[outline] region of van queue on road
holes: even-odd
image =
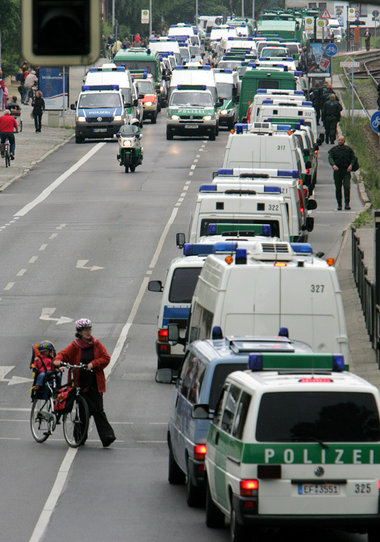
[[[187,24],[174,25],[166,37],[154,39],[149,47],[118,51],[113,62],[119,67],[101,68],[128,72],[134,90],[127,95],[116,82],[112,92],[121,98],[122,108],[138,108],[143,98],[139,81],[150,81],[150,97],[155,90],[157,105],[151,121],[167,103],[166,140],[172,140],[174,136],[203,137],[213,141],[224,126],[230,131],[224,153],[213,179],[204,179],[195,202],[188,234],[177,233],[177,245],[184,253],[169,263],[165,281],[150,280],[148,289],[162,294],[156,337],[157,382],[175,383],[173,404],[168,427],[168,477],[170,484],[185,484],[188,506],[205,506],[206,526],[217,529],[229,520],[231,541],[258,540],[261,527],[282,527],[292,523],[329,526],[368,532],[368,541],[378,540],[380,519],[377,465],[380,461],[380,392],[348,371],[349,349],[341,292],[333,261],[314,252],[307,239],[314,226],[312,211],[318,206],[312,195],[318,180],[318,150],[323,141],[312,100],[315,78],[310,79],[299,68],[306,41],[302,15],[267,12],[257,26],[256,36],[247,24],[214,26],[206,42]],[[84,137],[78,125],[100,123],[90,128],[93,137],[114,135],[103,129],[105,115],[99,110],[87,112],[80,97],[77,110],[78,142]],[[142,124],[148,110],[141,118],[114,114],[111,122],[122,116],[122,124]],[[81,94],[106,96],[110,89],[88,86]],[[283,28],[283,40],[273,35],[275,27]],[[206,62],[205,42],[211,54],[213,65]]]

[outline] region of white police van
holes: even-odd
[[[75,139],[76,143],[82,143],[85,139],[102,138],[110,138],[119,131],[121,126],[126,123],[127,115],[123,97],[118,85],[110,84],[112,85],[82,85],[82,91],[79,96],[76,108]]]
[[[188,348],[178,378],[174,379],[175,385],[171,411],[168,424],[167,440],[169,449],[168,478],[170,484],[179,484],[186,483],[186,495],[188,506],[198,506],[204,503],[205,489],[205,478],[204,461],[206,453],[206,439],[211,419],[194,419],[193,411],[197,404],[208,405],[209,412],[214,412],[218,402],[226,378],[231,372],[248,369],[249,354],[253,352],[298,353],[311,351],[309,347],[303,343],[292,341],[284,335],[272,337],[233,337],[193,342]],[[173,382],[173,375],[170,369],[162,369],[157,372],[156,382]],[[287,330],[279,330],[282,335]]]
[[[289,225],[287,205],[283,196],[270,188],[259,194],[228,194],[205,191],[198,194],[190,225],[188,239],[190,243],[196,243],[201,237],[223,232],[216,232],[214,225],[240,224],[239,232],[247,232],[252,224],[268,224],[270,228],[268,235],[287,241],[291,240]]]
[[[314,256],[310,245],[299,243],[290,244],[285,242],[265,242],[260,240],[255,243],[255,247],[248,250],[239,249],[228,258],[214,254],[208,256],[201,271],[193,296],[189,328],[189,342],[199,339],[211,338],[214,326],[220,326],[224,335],[274,335],[280,327],[286,326],[294,340],[300,340],[310,345],[314,352],[338,352],[349,358],[348,341],[341,291],[335,267],[318,257]],[[169,326],[169,340],[174,337]]]
[[[178,240],[178,246],[183,249],[183,255],[172,260],[167,271],[164,284],[159,280],[151,280],[148,284],[148,291],[163,293],[157,318],[157,332],[156,343],[157,367],[158,371],[163,368],[169,368],[177,372],[183,360],[192,297],[201,270],[207,256],[211,253],[233,253],[238,248],[251,246],[253,235],[265,235],[269,230],[269,225],[252,225],[247,237],[240,237],[236,231],[232,237],[220,235],[201,238],[198,244],[186,244]],[[168,327],[171,323],[178,326],[179,341],[175,344],[169,343]],[[266,236],[266,239],[276,240]],[[232,228],[232,223],[227,227]]]
[[[268,98],[268,100],[264,100],[254,120],[258,122],[273,122],[285,123],[290,119],[296,119],[297,121],[303,119],[304,123],[310,126],[316,140],[318,135],[316,112],[315,109],[310,101],[304,101],[300,104],[290,101],[282,101]]]
[[[225,516],[230,519],[231,542],[239,542],[248,539],[253,542],[259,539],[262,526],[274,528],[304,526],[332,527],[349,531],[368,532],[368,542],[377,542],[380,537],[380,478],[379,474],[380,454],[380,397],[378,389],[363,379],[349,372],[342,355],[305,353],[301,354],[263,354],[250,354],[248,371],[231,373],[226,380],[222,396],[209,429],[205,464],[207,475],[206,504],[206,524],[210,527],[222,527]],[[194,418],[207,418],[208,405],[196,407],[193,412]]]

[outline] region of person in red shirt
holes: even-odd
[[[8,138],[10,145],[10,153],[12,161],[15,155],[15,141],[14,132],[18,133],[18,126],[17,122],[14,117],[12,117],[9,110],[6,110],[0,118],[0,130],[1,146],[2,144],[1,151],[1,155],[3,158],[4,154],[3,145]]]

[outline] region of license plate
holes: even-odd
[[[196,124],[185,124],[185,129],[197,129],[198,127],[198,125]]]
[[[107,132],[107,128],[94,128],[93,131],[95,133],[103,133]]]
[[[301,495],[340,495],[340,486],[336,484],[298,484],[298,494]]]

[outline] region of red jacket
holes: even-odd
[[[94,339],[94,358],[92,362],[93,368],[95,373],[98,390],[101,393],[105,392],[106,388],[106,384],[104,372],[104,368],[110,363],[110,357],[106,349],[99,340]],[[80,363],[82,350],[75,339],[71,344],[57,354],[55,360],[58,360],[75,365],[79,365]],[[75,386],[79,384],[79,370],[71,371],[70,369],[68,377],[69,382],[73,376]]]
[[[18,126],[16,120],[9,114],[0,116],[0,132],[7,133],[13,133],[15,129],[18,130]]]
[[[34,360],[34,366],[38,371],[39,372],[44,372],[55,369],[52,358],[50,358],[46,356],[39,354],[41,355],[36,356]]]

